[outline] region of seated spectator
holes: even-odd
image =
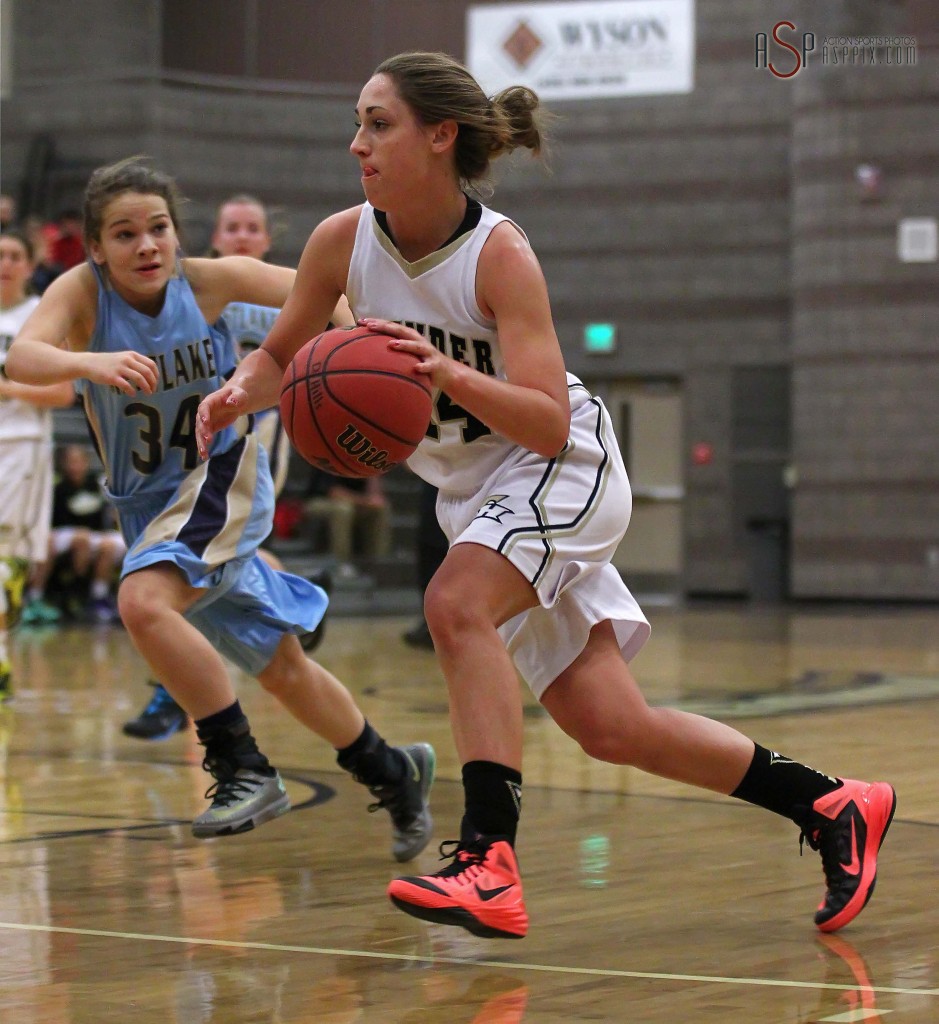
[[[311,467],[311,474],[303,505],[305,517],[312,525],[325,520],[328,533],[328,550],[339,564],[341,570],[351,571],[354,558],[360,556],[375,558],[386,554],[390,545],[390,521],[389,508],[380,477],[360,479],[335,476]]]
[[[54,488],[49,564],[52,568],[52,582],[45,582],[50,591],[56,584],[69,613],[76,617],[89,616],[94,622],[105,623],[116,621],[118,617],[114,595],[114,589],[126,547],[122,534],[115,527],[113,510],[108,502],[99,477],[92,468],[89,450],[78,444],[66,446],[61,452],[60,477]]]

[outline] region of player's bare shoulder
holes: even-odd
[[[337,239],[346,236],[351,232],[354,237],[364,204],[359,204],[333,214],[324,219],[315,231],[322,231]]]
[[[66,271],[51,282],[44,295],[50,295],[50,300],[59,303],[64,302],[76,309],[90,303],[94,307],[97,303],[97,281],[94,272],[89,264],[82,263]],[[103,269],[100,273],[107,275],[107,270]]]
[[[510,220],[505,219],[494,226],[483,246],[480,259],[489,262],[495,260],[519,259],[537,263],[537,259],[527,237],[519,226]]]
[[[196,295],[210,291],[231,276],[234,268],[238,268],[252,258],[245,256],[227,256],[218,258],[196,257],[185,257],[180,262],[183,275]]]
[[[357,228],[362,206],[360,205],[331,215],[318,224],[312,233],[304,249],[299,269],[300,278],[306,280],[309,275],[328,278],[338,289],[340,293],[344,292],[348,270],[355,242]]]
[[[186,257],[180,261],[182,273],[189,285],[203,314],[209,323],[215,322],[226,304],[230,301],[233,290],[232,281],[238,280],[251,257],[243,256],[231,256],[218,258],[194,257]]]
[[[331,251],[340,254],[347,261],[351,256],[363,204],[329,215],[312,232],[307,247],[320,251]]]
[[[496,306],[534,289],[540,295],[545,288],[543,273],[539,262],[526,236],[513,222],[505,220],[495,226],[483,246],[479,256],[477,270],[477,299],[481,309],[486,315],[490,315]]]

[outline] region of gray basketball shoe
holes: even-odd
[[[387,809],[392,819],[392,853],[397,862],[406,862],[417,856],[427,845],[432,835],[433,823],[428,800],[435,773],[436,759],[434,748],[425,742],[397,748],[406,761],[406,774],[402,782],[368,788],[378,801],[368,807],[370,812]]]
[[[251,830],[269,820],[286,813],[290,808],[290,801],[279,773],[263,774],[242,766],[232,773],[222,776],[204,794],[213,800],[208,809],[193,821],[192,834],[199,839],[239,834]]]

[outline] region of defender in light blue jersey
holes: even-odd
[[[272,243],[266,206],[255,197],[242,193],[227,198],[218,206],[212,238],[212,257],[247,256],[262,260],[266,258]],[[188,716],[158,681],[148,680],[151,692],[145,708],[121,726],[124,734],[145,740],[164,740],[188,726]],[[239,359],[260,346],[280,312],[278,308],[242,302],[231,302],[223,309],[222,316],[234,343],[235,356]],[[254,431],[268,458],[276,500],[286,483],[289,466],[289,442],[281,422],[279,405],[255,414]],[[324,634],[326,619],[325,615],[314,630],[300,634],[301,646],[310,653],[318,647]],[[261,548],[258,553],[271,569],[284,570],[284,565],[270,549]],[[328,590],[329,573],[321,573],[309,578]]]
[[[132,346],[156,366],[156,388],[149,396],[83,382],[81,389],[86,412],[107,474],[109,496],[117,509],[128,549],[121,575],[125,577],[147,566],[169,562],[181,568],[192,587],[208,591],[186,615],[231,661],[255,675],[269,663],[285,631],[313,630],[326,609],[326,594],[306,581],[250,564],[272,525],[273,487],[264,451],[247,416],[218,438],[209,461],[200,465],[194,441],[194,412],[203,396],[231,374],[238,360],[224,320],[210,326],[198,306],[190,284],[179,271],[167,283],[162,308],[153,317],[140,314],[109,285],[105,269],[93,267],[98,286],[96,322],[87,351],[115,354]],[[253,628],[230,629],[235,605],[261,617]]]
[[[339,763],[365,784],[392,816],[394,857],[406,861],[423,849],[432,833],[428,797],[435,755],[427,743],[390,748],[366,720],[341,682],[305,656],[296,633],[314,629],[326,609],[326,593],[307,580],[271,569],[257,555],[258,545],[271,529],[274,495],[267,459],[247,415],[216,435],[204,462],[195,444],[195,414],[201,399],[222,386],[238,360],[221,312],[232,301],[280,308],[288,297],[296,272],[239,256],[214,260],[181,258],[178,252],[176,198],[173,181],[135,158],[95,171],[85,195],[85,244],[93,263],[69,270],[52,284],[15,339],[6,364],[10,378],[37,385],[80,379],[84,403],[128,547],[118,599],[121,616],[138,650],[194,721],[206,754],[203,764],[215,779],[210,807],[195,819],[192,833],[201,838],[240,833],[288,811],[290,804],[281,776],[260,751],[234,693],[222,655],[257,678],[298,720],[336,747]]]

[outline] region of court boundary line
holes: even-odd
[[[164,935],[9,922],[0,922],[0,929],[104,938],[273,952],[303,953],[326,956],[482,967],[496,969],[554,974],[674,982],[833,991],[859,991],[879,995],[899,995],[929,998],[939,996],[939,989],[919,989],[870,985],[805,982],[777,979],[714,976],[551,965],[509,961],[480,960],[456,957],[434,956],[311,946]]]

